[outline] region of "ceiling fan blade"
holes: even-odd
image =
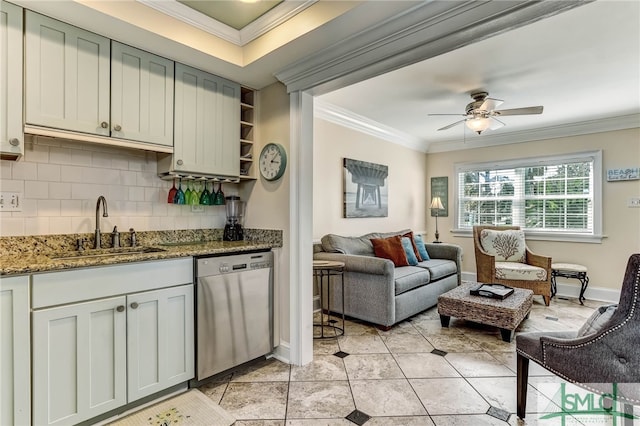
[[[438,130],[438,131],[445,130],[449,129],[461,123],[463,123],[467,120],[465,119],[458,121],[446,126],[439,129]]]
[[[531,107],[517,108],[511,109],[499,110],[493,111],[493,115],[501,116],[514,115],[518,115],[541,114],[543,111],[543,106],[535,106]]]
[[[499,120],[494,117],[490,117],[491,119],[491,124],[489,128],[491,130],[495,130],[502,127],[506,125],[505,123]]]
[[[468,115],[464,114],[438,114],[430,113],[426,115],[429,116],[460,116],[465,117]]]
[[[505,101],[497,99],[491,98],[486,98],[482,104],[478,109],[481,110],[488,111],[492,111],[504,102]]]

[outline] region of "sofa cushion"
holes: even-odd
[[[410,231],[410,232],[403,234],[402,237],[407,237],[409,240],[411,245],[414,252],[414,254],[418,262],[423,260],[416,244],[413,231]]]
[[[399,235],[387,238],[372,238],[371,241],[373,248],[376,257],[392,260],[395,266],[407,266],[409,265],[405,251],[402,245],[401,238]]]
[[[615,312],[619,304],[613,304],[611,305],[607,305],[601,306],[593,312],[593,313],[590,317],[582,326],[578,331],[577,337],[580,337],[596,333],[605,328],[605,327]]]
[[[405,292],[429,283],[430,279],[429,271],[426,269],[414,266],[405,266],[403,267],[397,267],[394,269],[395,295],[401,294]]]
[[[422,262],[430,259],[430,257],[426,249],[423,239],[421,235],[414,235],[414,240],[417,248],[420,254]]]
[[[483,250],[489,254],[495,256],[495,261],[514,262],[524,263],[526,260],[526,248],[524,231],[520,230],[502,230],[482,229],[480,236],[480,240]]]
[[[401,238],[401,242],[407,258],[407,262],[408,262],[410,266],[417,266],[419,261],[413,248],[412,239],[403,236]]]
[[[373,233],[358,237],[346,237],[334,234],[327,234],[321,238],[321,242],[324,252],[337,253],[355,255],[374,256],[374,250],[370,238],[379,238],[379,234]]]
[[[547,280],[547,273],[546,269],[522,263],[514,262],[495,262],[496,278],[508,280],[542,281]]]
[[[452,275],[457,274],[457,269],[456,262],[451,260],[441,259],[432,259],[418,263],[418,266],[427,270],[430,272],[430,277],[432,281],[435,281],[448,276]]]

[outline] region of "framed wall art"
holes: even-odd
[[[443,207],[443,209],[430,209],[431,217],[448,217],[448,176],[442,177],[431,177],[431,192],[430,197],[427,202],[428,207],[434,198],[435,197],[439,197]]]
[[[388,166],[353,159],[343,158],[343,217],[349,218],[388,217],[388,187],[387,182],[388,170]]]

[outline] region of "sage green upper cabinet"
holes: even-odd
[[[174,62],[152,54],[117,42],[113,40],[112,44],[111,75],[111,137],[135,140],[169,146],[173,145],[174,68]]]
[[[158,151],[171,152],[173,143],[174,65],[172,61],[27,10],[26,17],[25,58],[26,76],[25,94],[27,131],[48,136],[59,136],[78,139],[93,142],[147,149],[148,144],[158,145]],[[50,134],[42,129],[55,129],[72,134]],[[104,137],[92,139],[86,135]]]
[[[238,84],[176,62],[175,95],[175,118],[174,155],[159,159],[158,172],[179,172],[220,176],[239,177],[239,159],[240,151],[238,141],[240,137],[240,88]]]
[[[24,142],[22,112],[22,97],[23,63],[22,52],[23,42],[22,31],[23,25],[22,8],[1,0],[0,5],[0,98],[4,104],[0,107],[0,159],[16,159],[24,154]]]
[[[26,113],[25,122],[30,124],[99,135],[109,136],[110,56],[110,40],[106,38],[27,10],[26,14],[25,57],[26,78],[25,91]]]

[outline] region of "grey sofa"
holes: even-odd
[[[345,315],[376,324],[384,328],[388,328],[397,323],[437,304],[438,296],[460,284],[462,250],[459,246],[450,244],[425,244],[431,260],[420,262],[418,266],[409,266],[395,267],[391,260],[375,257],[371,238],[384,238],[409,232],[409,229],[397,232],[387,233],[372,233],[357,237],[346,237],[333,234],[324,235],[319,244],[314,244],[314,260],[333,260],[345,263],[344,276],[344,311]],[[331,290],[331,311],[341,313],[342,289],[332,281]]]

